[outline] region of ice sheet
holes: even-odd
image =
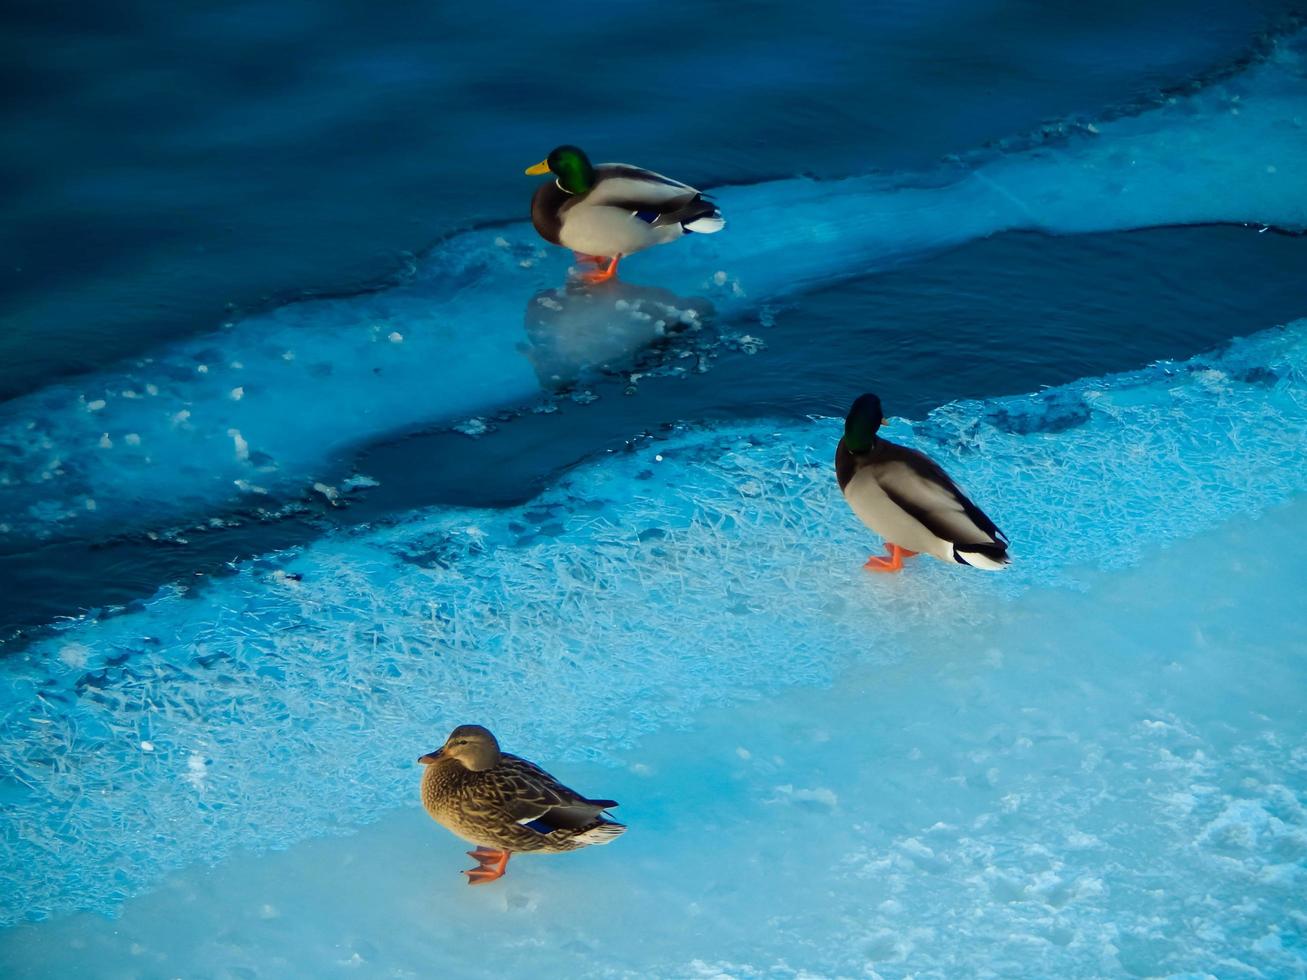
[[[879,977],[1301,976],[1307,969],[1307,755],[1301,697],[1307,678],[1307,630],[1296,601],[1305,584],[1299,545],[1307,530],[1307,499],[1159,549],[1126,571],[1088,573],[1084,590],[1031,590],[1017,602],[967,610],[937,595],[940,630],[851,632],[839,618],[830,629],[849,650],[829,687],[791,689],[755,703],[696,714],[689,731],[662,731],[612,751],[614,766],[578,760],[563,748],[569,733],[599,734],[613,725],[602,699],[589,699],[571,719],[527,703],[513,708],[538,726],[511,728],[511,747],[529,746],[580,789],[617,798],[632,830],[610,846],[556,857],[516,857],[505,880],[477,890],[464,885],[465,845],[430,822],[416,803],[416,766],[396,772],[406,807],[351,838],[308,841],[271,856],[238,855],[214,870],[192,869],[126,906],[118,921],[87,915],[0,931],[0,969],[6,976],[421,977],[539,976],[712,978]],[[379,731],[358,749],[383,781],[390,736]],[[708,661],[716,650],[695,648],[700,613],[689,604],[682,654]],[[878,592],[915,588],[907,578],[894,584],[862,583],[865,600],[888,613]],[[331,753],[342,773],[354,758]]]
[[[309,547],[248,563],[207,586],[160,595],[137,611],[72,627],[0,663],[0,788],[6,808],[0,854],[7,881],[0,913],[7,922],[77,908],[112,911],[128,896],[189,861],[220,859],[235,847],[270,848],[353,828],[412,798],[413,759],[459,722],[477,718],[526,753],[563,761],[619,761],[637,738],[686,725],[708,707],[772,695],[791,685],[823,685],[854,663],[899,664],[909,636],[926,650],[962,648],[1015,597],[1054,585],[1082,589],[1091,570],[1126,566],[1163,545],[1285,500],[1307,488],[1307,320],[1237,341],[1224,352],[1023,397],[946,406],[914,426],[898,420],[886,433],[936,455],[1012,537],[1016,565],[997,577],[924,560],[900,578],[870,579],[858,566],[877,543],[853,519],[837,493],[830,463],[839,420],[687,432],[584,467],[527,506],[506,511],[426,511],[385,528],[331,536]]]
[[[538,291],[560,282],[566,262],[556,249],[546,254],[528,226],[517,225],[456,235],[422,259],[407,283],[370,294],[290,305],[162,350],[138,362],[43,389],[0,408],[0,544],[72,534],[105,534],[206,517],[237,502],[258,505],[305,491],[352,447],[383,436],[531,402],[542,390],[522,330]],[[924,176],[880,175],[828,182],[794,179],[719,190],[729,230],[631,259],[627,275],[663,286],[685,300],[675,310],[714,305],[723,317],[736,317],[771,299],[1004,229],[1037,229],[1057,234],[1200,222],[1260,222],[1285,228],[1307,228],[1307,133],[1304,129],[1304,38],[1301,33],[1281,40],[1266,61],[1204,90],[1131,117],[1052,127],[1055,143],[987,153]],[[581,362],[613,356],[612,342],[555,347]],[[619,330],[622,344],[645,344],[648,330]],[[633,312],[615,312],[618,325]]]

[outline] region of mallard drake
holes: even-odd
[[[839,485],[851,509],[866,526],[885,540],[889,554],[870,558],[864,567],[877,572],[898,572],[902,567],[902,559],[920,553],[986,570],[1000,570],[1009,563],[1007,537],[961,490],[935,462],[919,452],[878,437],[878,430],[884,423],[881,401],[875,394],[865,394],[856,399],[847,415],[844,433],[837,446],[834,464]]]
[[[539,186],[532,199],[532,222],[544,239],[574,250],[580,259],[600,264],[608,258],[608,266],[585,274],[586,280],[597,283],[612,278],[621,258],[657,244],[673,241],[690,232],[713,233],[725,226],[719,208],[693,187],[651,171],[619,162],[593,166],[585,153],[575,146],[566,145],[555,148],[546,159],[524,171],[529,175],[553,174],[556,179]]]
[[[501,751],[493,733],[476,724],[456,727],[442,747],[417,759],[426,766],[421,785],[422,802],[429,815],[448,830],[478,846],[467,854],[477,860],[479,867],[465,871],[470,884],[483,884],[503,876],[511,852],[561,852],[609,842],[624,833],[626,826],[603,818],[603,810],[619,805],[613,800],[593,800],[581,796],[529,761]]]

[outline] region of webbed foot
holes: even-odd
[[[885,573],[897,573],[903,568],[903,558],[916,556],[917,552],[911,551],[892,544],[888,544],[889,553],[885,556],[876,556],[870,557],[863,567],[871,571]]]
[[[614,279],[621,256],[619,255],[613,257],[606,268],[583,272],[579,273],[578,278],[587,283],[594,284],[605,282]]]
[[[466,854],[478,861],[478,867],[461,872],[468,877],[470,885],[484,884],[497,879],[504,875],[511,852],[482,847],[478,847]]]

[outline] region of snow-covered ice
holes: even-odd
[[[859,577],[856,545],[840,532],[836,566],[797,602],[866,602],[865,617],[838,616],[807,643],[845,651],[819,669],[771,678],[766,698],[684,714],[651,688],[645,712],[666,712],[666,727],[592,751],[564,751],[570,731],[597,737],[613,727],[611,702],[598,690],[554,706],[557,689],[532,702],[483,704],[430,715],[425,738],[382,720],[350,745],[330,735],[288,759],[273,745],[292,801],[310,783],[327,822],[351,778],[393,786],[400,809],[358,815],[381,818],[352,837],[306,840],[275,854],[236,853],[215,868],[193,866],[122,906],[120,919],[84,914],[0,932],[0,973],[17,977],[132,976],[343,976],[878,977],[1301,976],[1307,969],[1307,754],[1302,696],[1307,677],[1307,629],[1299,608],[1307,502],[1301,496],[1256,518],[1240,517],[1169,546],[1147,541],[1143,561],[1123,571],[1085,571],[1081,589],[1033,587],[1010,603],[960,585],[966,598],[934,598],[935,626],[907,632],[879,619],[921,602],[940,577],[921,574],[888,584]],[[573,785],[617,798],[631,830],[613,846],[556,857],[518,858],[495,887],[467,888],[465,845],[432,823],[416,804],[416,753],[436,745],[453,719],[496,722],[512,747],[535,751]],[[759,677],[794,665],[756,634],[766,624],[782,645],[802,641],[784,608],[743,617],[713,600],[681,609],[682,628],[663,638],[703,671],[698,682],[711,688],[718,656],[729,675],[751,651]],[[217,755],[197,787],[195,756],[160,748],[172,781],[199,801],[241,777]],[[630,636],[618,627],[605,647],[620,675]],[[719,555],[722,562],[758,562],[762,549],[742,546]],[[706,617],[738,621],[739,651]],[[824,592],[837,572],[852,582],[838,595]],[[199,836],[188,858],[207,853]]]
[[[788,882],[772,898],[797,916],[787,895],[866,881],[876,902],[848,906],[871,938],[838,954],[907,965],[973,918],[997,936],[1013,913],[1039,955],[1167,957],[1178,948],[1167,923],[1195,912],[1188,847],[1259,895],[1262,930],[1293,928],[1272,898],[1301,884],[1303,756],[1298,695],[1307,661],[1284,654],[1302,639],[1295,603],[1305,581],[1290,527],[1301,527],[1301,502],[1264,525],[1251,518],[1307,489],[1307,320],[1242,339],[1218,353],[1015,398],[954,404],[888,431],[937,455],[1013,537],[1016,565],[998,577],[920,559],[901,577],[869,578],[858,566],[875,544],[842,505],[829,467],[839,421],[690,431],[581,469],[533,503],[509,511],[421,511],[389,528],[335,534],[301,550],[268,556],[191,592],[162,594],[139,611],[77,625],[4,661],[0,761],[6,771],[4,916],[12,922],[79,908],[112,912],[177,868],[275,847],[322,855],[320,837],[353,830],[413,801],[416,757],[460,721],[488,723],[507,743],[619,798],[636,829],[614,872],[596,854],[525,866],[547,892],[610,875],[636,880],[657,866],[688,895],[699,890],[700,866]],[[411,825],[431,900],[460,909],[457,841]],[[1167,911],[1150,933],[1144,919],[1115,919],[1118,865],[1157,855],[1146,892]],[[46,932],[0,934],[8,957]],[[670,802],[681,794],[708,808],[702,824]],[[771,705],[745,724],[725,721],[760,697]],[[1242,691],[1247,708],[1216,709]],[[741,915],[762,895],[746,888]]]

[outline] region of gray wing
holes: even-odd
[[[618,192],[636,185],[645,189],[646,193],[656,195],[660,194],[670,197],[699,194],[696,188],[658,173],[628,164],[610,163],[596,166],[597,184],[610,182]]]
[[[695,188],[651,171],[624,164],[604,164],[596,167],[597,183],[585,197],[587,204],[610,207],[639,215],[650,224],[660,225],[689,220],[715,210]]]
[[[881,440],[882,451],[873,465],[877,482],[894,503],[910,514],[937,537],[955,544],[1007,544],[1007,538],[988,516],[976,506],[934,461],[914,450]]]

